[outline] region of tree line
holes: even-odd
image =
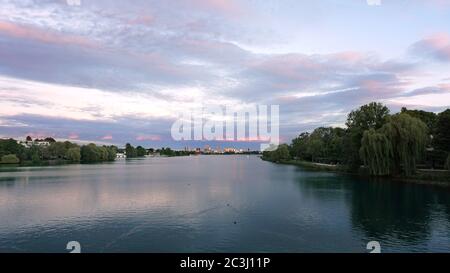
[[[143,157],[147,155],[158,154],[162,156],[172,157],[181,156],[187,156],[191,154],[194,154],[194,152],[184,151],[179,151],[173,150],[169,147],[165,147],[158,149],[151,148],[147,150],[144,147],[140,146],[135,147],[128,143],[127,143],[124,151],[126,154],[127,158],[134,158]]]
[[[44,140],[49,143],[48,145],[39,145],[38,142],[43,140],[38,140],[32,141],[31,137],[27,137],[27,143],[29,143],[29,147],[24,146],[13,139],[8,139],[0,140],[0,163],[7,164],[29,164],[38,165],[53,161],[76,163],[89,163],[111,161],[115,160],[117,151],[118,150],[116,146],[98,146],[94,144],[82,145],[83,146],[67,141],[63,142],[59,142],[49,138]]]
[[[304,132],[292,140],[291,145],[283,144],[273,151],[265,151],[262,156],[269,161],[284,161],[293,159],[317,163],[336,164],[345,171],[358,172],[363,165],[371,175],[378,176],[401,175],[409,175],[414,174],[419,166],[430,169],[450,169],[450,108],[438,114],[421,110],[410,110],[403,107],[399,113],[391,114],[389,109],[383,104],[373,102],[350,112],[347,117],[346,128],[324,127],[317,128],[312,133]]]

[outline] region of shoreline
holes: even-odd
[[[442,170],[425,170],[421,169],[423,170],[418,170],[418,173],[413,177],[404,177],[400,176],[386,177],[378,177],[384,179],[389,179],[397,182],[419,184],[423,185],[444,187],[450,189],[450,171]],[[378,178],[365,174],[345,171],[338,165],[334,165],[318,163],[296,160],[284,160],[276,162],[270,160],[261,156],[261,160],[273,163],[273,164],[290,165],[304,168],[304,169],[312,171],[320,171],[337,173],[338,174],[356,176],[362,178],[370,179],[374,179]]]

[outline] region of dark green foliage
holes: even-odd
[[[366,167],[368,167],[370,174],[375,175],[381,175],[400,174],[403,169],[403,174],[410,175],[416,172],[416,162],[420,159],[424,152],[428,138],[428,129],[425,123],[418,119],[412,117],[405,113],[400,113],[389,118],[389,122],[378,130],[371,129],[365,132],[362,141],[360,152]]]
[[[156,153],[158,153],[162,156],[172,157],[179,156],[188,156],[192,154],[195,154],[195,152],[185,151],[175,151],[170,148],[163,148],[156,150]]]
[[[435,134],[433,140],[433,145],[437,150],[441,150],[446,152],[450,152],[450,109],[448,109],[438,115],[437,121],[436,123],[436,127],[434,131]]]
[[[378,132],[375,129],[365,130],[362,140],[362,144],[360,150],[360,154],[365,166],[368,167],[370,175],[382,176],[391,174],[391,167],[393,155],[393,150],[392,145],[389,139],[385,134]]]
[[[364,132],[364,131],[372,129],[376,130],[382,127],[386,122],[387,118],[389,115],[389,109],[380,103],[373,102],[362,106],[357,110],[352,111],[348,116],[346,124],[348,127],[344,142],[345,150],[346,151],[343,155],[345,162],[351,170],[358,170],[361,164],[360,153],[361,142]]]
[[[32,164],[37,165],[41,164],[42,161],[38,153],[33,153],[31,156],[31,158]]]
[[[408,176],[416,172],[416,163],[423,155],[428,139],[428,129],[425,123],[420,120],[421,119],[414,118],[405,113],[401,113],[391,117],[389,122],[379,130],[388,137],[392,146],[393,152],[393,167],[394,174],[399,173],[401,169],[400,165],[401,165],[404,173]]]
[[[103,146],[101,147],[91,143],[91,144],[83,146],[82,145],[80,153],[81,155],[81,161],[84,163],[91,163],[98,162],[111,161],[115,160],[117,148],[114,146]]]
[[[3,164],[18,164],[20,161],[18,157],[14,154],[8,154],[10,155],[6,155],[2,156],[0,162]]]
[[[43,140],[50,143],[54,143],[57,141],[55,139],[51,137],[48,137]]]
[[[98,150],[97,151],[97,146],[94,144],[88,144],[90,145],[86,145],[82,146],[80,151],[81,157],[82,162],[88,163],[92,162],[96,162],[100,161],[100,154]]]
[[[347,129],[324,127],[317,128],[311,133],[303,133],[293,140],[289,148],[290,154],[299,162],[306,161],[333,164],[340,164],[338,169],[358,173],[365,173],[378,176],[391,175],[403,175],[410,176],[416,172],[418,164],[423,168],[442,168],[449,165],[450,133],[450,110],[446,110],[438,115],[427,111],[402,109],[401,113],[391,116],[387,107],[379,103],[371,103],[349,113],[347,121]],[[263,157],[268,160],[278,160],[277,153],[273,152],[264,152]],[[430,142],[432,131],[435,135],[434,140]],[[361,164],[365,164],[366,168],[360,168]],[[427,124],[435,127],[429,129]]]
[[[163,156],[167,156],[171,157],[172,156],[176,156],[175,150],[174,152],[171,148],[163,148],[159,150],[160,155]]]
[[[126,154],[127,158],[133,158],[137,157],[137,152],[136,150],[131,144],[127,143],[125,149]]]
[[[68,149],[67,148],[65,143],[61,142],[52,142],[48,148],[51,159],[63,159],[66,155]]]
[[[31,143],[27,143],[31,147],[26,147],[17,143],[15,139],[0,140],[0,158],[5,155],[13,155],[19,159],[19,163],[24,164],[30,164],[39,165],[50,161],[59,162],[65,162],[76,163],[81,161],[85,163],[108,161],[114,161],[116,157],[117,147],[113,146],[105,146],[101,147],[94,144],[85,145],[80,148],[77,144],[68,141],[62,142],[57,142],[50,138],[44,139],[51,144],[49,146],[35,145]],[[29,142],[31,137],[27,138]]]
[[[303,160],[307,160],[315,162],[332,163],[340,162],[343,150],[343,143],[345,134],[345,130],[341,128],[321,127],[314,130],[312,134],[306,133],[302,133],[299,137],[294,139],[290,148],[291,155]]]
[[[404,107],[401,109],[401,113],[405,113],[411,116],[412,117],[417,118],[424,122],[427,126],[430,134],[433,134],[432,130],[434,129],[437,121],[437,114],[434,113],[421,110],[410,110]]]
[[[73,147],[68,149],[65,156],[68,161],[73,162],[80,162],[81,158],[80,148],[78,147]]]
[[[287,160],[291,159],[290,153],[289,152],[289,148],[287,144],[280,144],[275,150],[269,151],[264,151],[263,153],[263,157],[264,157],[268,160],[275,162],[278,162]]]
[[[139,157],[143,157],[147,155],[147,150],[141,146],[138,146],[136,149],[137,156]]]
[[[292,144],[290,146],[292,156],[302,159],[307,160],[311,160],[311,156],[308,152],[308,144],[310,135],[308,132],[304,132],[299,135],[299,137],[295,138],[292,140]]]
[[[12,155],[10,154],[18,155],[22,155],[25,148],[22,145],[18,144],[16,140],[12,139],[7,139],[5,140],[0,140],[0,157],[6,155]]]
[[[107,156],[107,161],[114,161],[116,158],[117,153],[118,149],[116,146],[108,146],[110,147],[105,146],[105,147],[107,150],[108,155]]]
[[[346,124],[349,130],[353,130],[355,129],[364,131],[371,129],[378,129],[382,127],[385,123],[390,111],[387,107],[380,103],[373,102],[362,106],[357,110],[352,111],[348,116]]]

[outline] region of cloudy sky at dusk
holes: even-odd
[[[283,140],[287,141],[301,132],[320,126],[343,126],[349,110],[371,101],[386,103],[394,113],[403,106],[439,112],[450,106],[450,0],[382,0],[380,6],[367,5],[366,0],[330,0],[314,1],[284,0],[187,0],[167,1],[135,0],[81,0],[81,6],[71,6],[64,0],[0,0],[0,137],[51,136],[56,138],[122,145],[126,142],[153,147],[167,146],[180,147],[186,144],[174,143],[170,135],[171,125],[182,110],[200,105],[228,105],[253,104],[280,105],[280,132]]]

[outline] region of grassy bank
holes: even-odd
[[[442,186],[450,187],[450,171],[444,170],[418,170],[416,174],[411,176],[400,176],[388,177],[393,180],[411,183]],[[310,162],[298,160],[282,160],[275,162],[263,157],[261,157],[262,160],[270,162],[277,164],[282,164],[298,166],[311,171],[323,171],[354,175],[366,178],[372,178],[368,174],[366,169],[362,167],[361,168],[358,173],[350,173],[344,168],[338,165],[333,165],[317,163]]]

